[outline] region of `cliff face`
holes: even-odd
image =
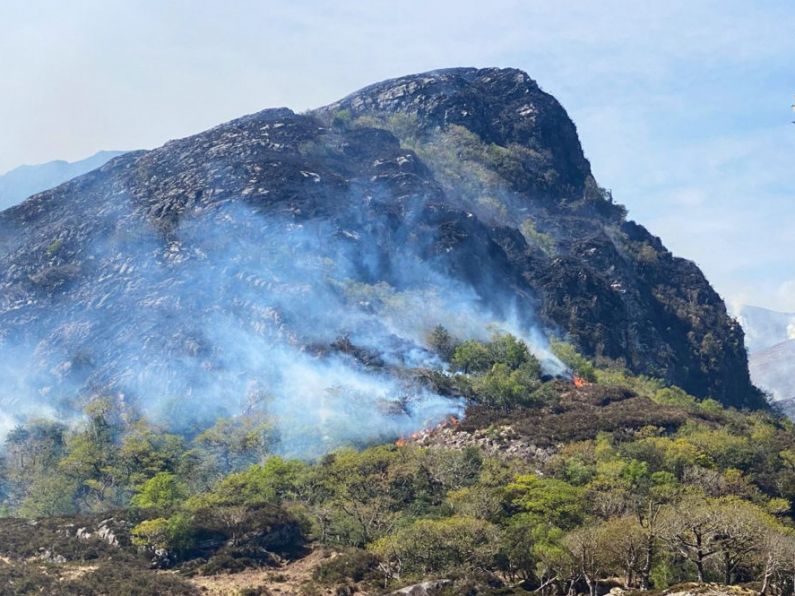
[[[454,69],[407,77],[370,86],[333,105],[300,116],[287,109],[265,110],[151,151],[126,154],[90,173],[0,213],[0,347],[7,356],[0,373],[16,404],[35,394],[38,403],[73,401],[73,396],[111,390],[145,403],[155,392],[186,403],[201,396],[203,408],[238,407],[258,392],[302,392],[283,371],[301,354],[328,354],[342,335],[387,367],[413,366],[425,357],[422,335],[437,321],[465,334],[490,320],[511,321],[514,328],[541,330],[568,338],[599,361],[621,363],[635,372],[659,376],[696,394],[741,407],[760,407],[764,402],[749,380],[742,330],[728,317],[724,304],[693,263],[674,257],[640,225],[624,220],[624,212],[594,181],[572,123],[561,106],[524,73],[510,69]]]

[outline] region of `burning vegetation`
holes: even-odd
[[[574,387],[579,389],[585,387],[589,384],[587,380],[575,374],[575,375],[572,376],[572,383]]]

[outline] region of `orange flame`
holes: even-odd
[[[414,442],[418,441],[424,437],[426,433],[440,430],[446,428],[457,428],[460,424],[459,418],[451,415],[436,426],[428,429],[417,431],[406,437],[401,437],[394,442],[397,447],[403,447],[409,444],[409,442]]]
[[[589,384],[588,383],[588,382],[584,379],[576,375],[574,375],[572,381],[575,387],[578,388],[582,388]]]

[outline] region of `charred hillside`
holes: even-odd
[[[523,72],[511,69],[451,69],[382,82],[314,112],[299,115],[287,109],[265,110],[151,151],[123,154],[99,169],[0,213],[0,345],[6,401],[25,415],[40,407],[65,409],[100,391],[159,415],[209,416],[262,403],[282,419],[305,415],[318,400],[342,400],[346,417],[358,406],[384,411],[381,402],[399,396],[405,425],[416,426],[450,412],[451,404],[404,380],[394,371],[427,364],[433,358],[423,340],[438,322],[463,337],[484,333],[495,320],[533,337],[540,331],[568,339],[600,364],[618,364],[736,407],[762,407],[765,401],[750,382],[742,330],[727,314],[725,305],[693,263],[675,257],[640,225],[625,219],[625,212],[595,182],[570,119],[559,104]],[[335,349],[340,338],[366,352],[377,352],[378,367]]]

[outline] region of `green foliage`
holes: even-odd
[[[571,369],[574,374],[587,381],[592,382],[597,381],[596,370],[592,363],[580,354],[572,344],[560,341],[552,341],[551,346],[552,352],[567,366]]]
[[[46,250],[47,257],[52,257],[56,255],[62,247],[63,243],[62,239],[54,239],[48,246]]]
[[[274,439],[268,419],[259,413],[221,421],[190,439],[171,435],[141,421],[124,424],[110,399],[91,401],[84,423],[71,430],[57,424],[36,422],[9,432],[0,466],[1,512],[40,518],[34,526],[24,520],[0,519],[0,578],[4,556],[29,558],[51,548],[82,560],[105,559],[109,545],[99,540],[78,543],[73,530],[43,533],[51,517],[134,506],[112,515],[132,522],[114,529],[121,543],[113,552],[164,551],[164,560],[198,573],[232,572],[273,563],[273,557],[299,557],[308,545],[343,551],[317,568],[313,578],[329,589],[355,583],[373,592],[430,577],[462,578],[452,591],[497,573],[502,581],[551,594],[598,588],[608,578],[635,589],[698,579],[735,583],[768,580],[770,593],[785,593],[795,569],[795,532],[789,515],[795,495],[795,437],[792,425],[768,413],[746,413],[725,409],[712,399],[699,402],[681,390],[616,370],[595,369],[567,344],[555,344],[556,352],[577,375],[596,381],[577,389],[564,380],[541,381],[539,363],[517,337],[495,334],[488,343],[470,340],[458,344],[443,327],[436,327],[427,342],[460,372],[437,371],[450,393],[459,391],[469,398],[467,414],[457,429],[449,428],[422,439],[424,445],[379,445],[360,450],[343,448],[311,463],[274,457],[269,452]],[[13,581],[25,579],[39,591],[52,591],[56,575],[40,575],[21,565]],[[702,562],[693,546],[699,539],[706,547]],[[68,527],[97,527],[75,517]]]
[[[284,500],[294,497],[298,491],[301,478],[306,470],[306,464],[293,460],[287,460],[277,457],[270,457],[264,464],[252,466],[244,471],[228,475],[215,486],[207,498],[214,504],[237,505],[259,505],[267,503],[278,504]]]
[[[549,256],[554,256],[556,253],[556,244],[554,239],[551,235],[538,231],[533,220],[528,218],[521,224],[520,229],[525,238],[529,243],[538,247],[543,252]]]
[[[273,428],[269,420],[264,417],[256,415],[234,419],[219,419],[214,425],[197,436],[195,440],[196,444],[212,457],[214,466],[223,474],[239,469],[257,462],[266,456],[273,441]]]
[[[456,349],[456,341],[446,328],[441,325],[436,325],[428,337],[428,346],[432,349],[445,361],[449,362],[453,356]]]
[[[141,422],[137,422],[122,437],[118,450],[118,466],[125,479],[125,484],[136,487],[161,472],[175,472],[186,449],[185,441],[182,437],[162,432]]]
[[[455,368],[464,372],[464,374],[482,372],[488,369],[492,363],[491,355],[486,345],[480,342],[473,340],[468,340],[463,342],[455,348],[451,362]]]
[[[560,542],[564,534],[562,530],[549,523],[544,519],[535,515],[519,514],[509,518],[502,531],[500,542],[500,551],[498,555],[502,568],[512,576],[517,576],[524,580],[532,580],[544,563],[562,558],[563,554]]]
[[[473,382],[473,389],[479,401],[492,407],[507,411],[517,406],[528,406],[534,404],[534,390],[541,386],[538,378],[539,370],[529,365],[525,365],[512,371],[507,364],[497,363],[487,373]]]
[[[538,375],[540,372],[540,363],[529,352],[527,345],[523,342],[510,334],[495,334],[490,342],[487,346],[489,352],[492,365],[499,364],[503,365],[512,370],[516,370],[525,366],[529,374]]]
[[[510,334],[495,334],[488,343],[471,340],[464,341],[455,348],[451,360],[453,366],[465,375],[473,374],[472,378],[459,379],[461,385],[477,402],[500,411],[507,412],[516,407],[533,405],[550,399],[549,395],[537,392],[541,387],[540,377],[541,371],[540,363],[529,351],[525,343]]]
[[[76,501],[76,495],[78,491],[77,482],[61,474],[56,473],[51,475],[41,475],[36,477],[29,489],[29,494],[22,502],[18,512],[21,516],[32,518],[50,516],[71,515],[76,513],[78,509]]]
[[[131,500],[131,506],[145,509],[171,510],[187,496],[187,488],[174,474],[167,472],[160,472],[144,483]]]
[[[627,371],[617,368],[595,369],[596,380],[601,386],[620,387],[625,387],[644,397],[653,398],[658,390],[662,389],[662,384],[658,380],[643,376],[630,375]]]
[[[518,511],[537,519],[541,519],[550,524],[564,529],[576,526],[584,518],[583,497],[581,490],[563,481],[552,478],[543,478],[536,475],[523,475],[517,477],[515,481],[506,487],[506,496],[510,502]]]
[[[498,535],[497,529],[486,521],[471,518],[451,517],[443,519],[421,519],[374,543],[371,550],[390,564],[399,563],[402,572],[420,577],[425,577],[430,574],[459,574],[492,566],[497,551]]]
[[[333,115],[332,121],[332,125],[339,128],[344,128],[350,125],[353,119],[352,112],[348,109],[338,109]]]
[[[183,513],[179,513],[169,518],[157,518],[143,521],[131,530],[132,544],[151,549],[163,549],[177,554],[189,551],[195,545],[195,530],[189,516]]]
[[[523,369],[530,375],[537,376],[540,372],[540,363],[529,351],[525,343],[512,335],[498,333],[493,335],[491,341],[486,343],[473,340],[468,340],[461,343],[454,350],[451,362],[459,370],[467,374],[484,372],[489,370],[496,365],[502,365],[511,371]]]
[[[697,400],[678,387],[666,387],[656,391],[653,397],[654,401],[661,404],[670,405],[686,408],[695,408],[697,405]]]

